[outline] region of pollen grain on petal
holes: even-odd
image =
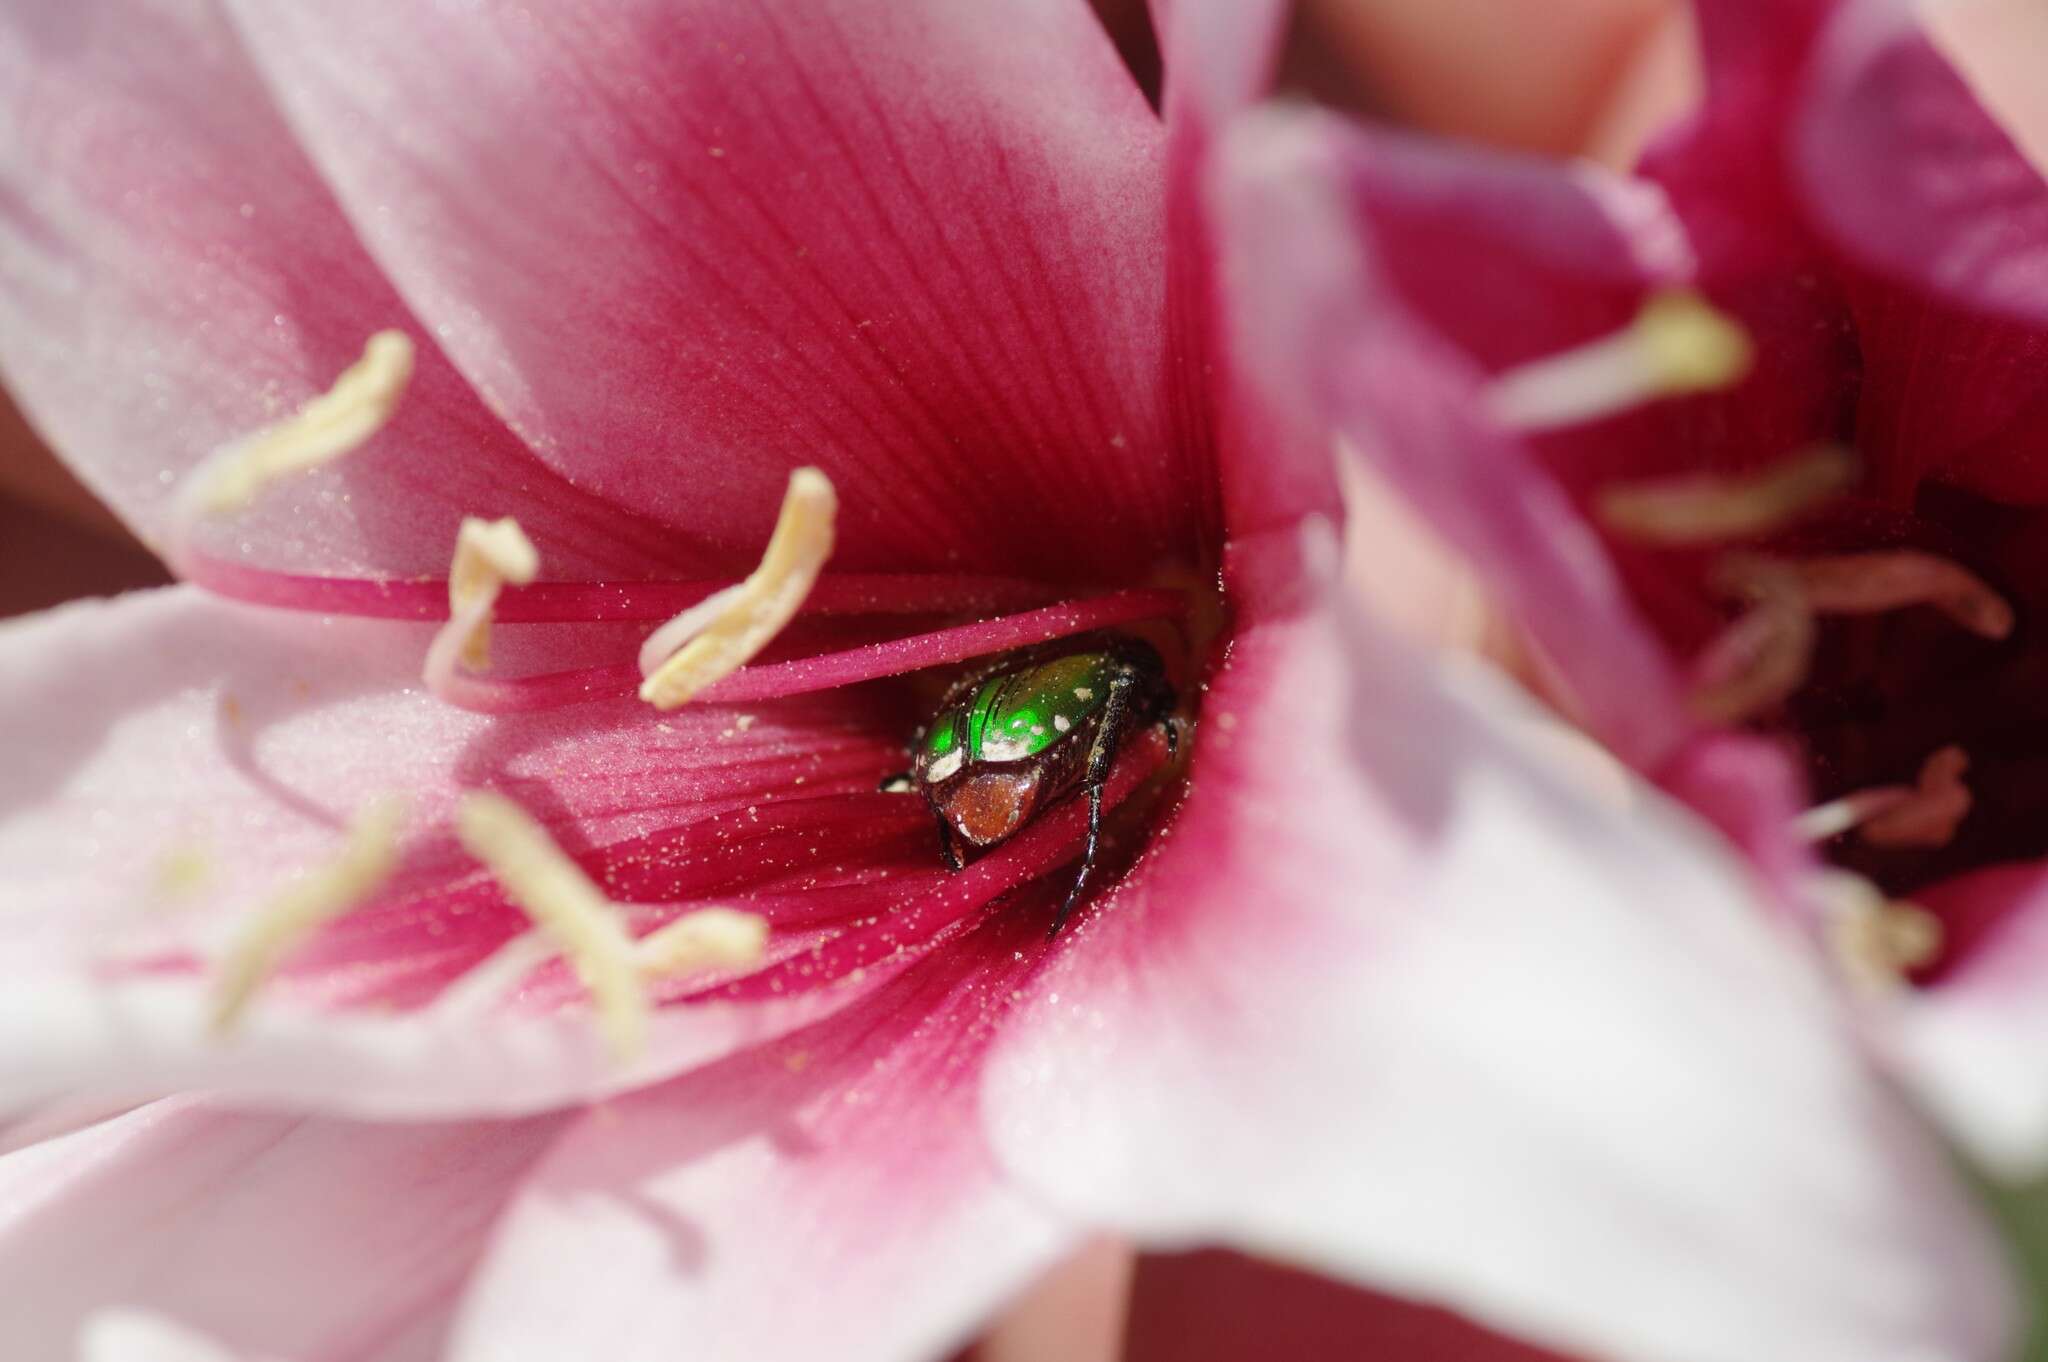
[[[329,389],[283,421],[221,447],[190,473],[179,489],[177,510],[180,521],[240,511],[250,505],[265,486],[286,476],[309,470],[353,451],[381,429],[391,417],[411,380],[415,361],[415,344],[403,331],[385,330],[370,336],[360,358],[342,373]]]
[[[1602,523],[1616,533],[1640,542],[1664,546],[1704,545],[1737,541],[1778,530],[1853,485],[1860,471],[1853,453],[1838,447],[1822,447],[1750,476],[1700,475],[1607,487],[1598,495],[1597,510]]]
[[[322,925],[363,903],[386,882],[396,862],[398,842],[405,816],[402,802],[393,799],[374,802],[358,813],[349,830],[346,845],[332,862],[309,873],[287,888],[248,925],[229,946],[218,966],[210,1024],[217,1036],[231,1032],[259,988],[291,950]]]
[[[1495,419],[1510,428],[1535,431],[1574,425],[1622,413],[1655,400],[1725,387],[1745,377],[1753,361],[1753,343],[1740,325],[1690,290],[1670,290],[1651,297],[1633,322],[1618,331],[1578,347],[1531,361],[1497,376],[1488,391],[1488,404]]]
[[[743,583],[720,592],[679,615],[651,634],[640,652],[641,699],[664,711],[677,708],[711,685],[743,667],[794,618],[832,551],[838,496],[824,473],[808,466],[792,473],[781,511],[759,567]]]
[[[462,707],[487,708],[472,692],[490,687],[465,676],[464,670],[482,671],[489,666],[489,634],[493,608],[505,583],[524,585],[533,581],[539,570],[538,552],[512,517],[491,521],[469,516],[461,524],[449,576],[449,618],[430,644],[422,673],[426,685],[435,696]]]

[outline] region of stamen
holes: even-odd
[[[1598,496],[1598,517],[1616,533],[1642,542],[1668,546],[1711,544],[1745,539],[1779,529],[1854,484],[1860,469],[1852,453],[1832,446],[1808,452],[1762,472],[1744,477],[1693,476],[1607,488]]]
[[[636,951],[641,969],[652,977],[672,977],[710,968],[735,968],[756,963],[762,958],[769,929],[765,919],[757,914],[726,908],[706,908],[680,916],[638,940]]]
[[[1941,920],[1916,904],[1888,899],[1869,881],[1848,872],[1828,871],[1820,883],[1827,939],[1850,981],[1867,992],[1880,993],[1898,988],[1908,973],[1934,962],[1944,944]]]
[[[1713,724],[1735,724],[1782,702],[1796,691],[1808,674],[1816,634],[1814,618],[1795,577],[1773,561],[1738,556],[1716,566],[1716,585],[1726,594],[1747,595],[1756,603],[1711,645],[1697,667],[1691,708],[1698,717]]]
[[[1739,380],[1748,372],[1754,347],[1741,327],[1695,293],[1678,289],[1652,297],[1633,323],[1611,336],[1524,365],[1499,375],[1490,386],[1487,402],[1497,420],[1513,429],[1540,430],[1577,424],[1627,411],[1656,399],[1721,388]]]
[[[813,467],[793,471],[778,520],[758,569],[744,581],[686,610],[652,633],[641,649],[639,662],[644,681],[639,692],[641,699],[664,711],[679,707],[708,686],[740,669],[796,615],[832,550],[837,497],[829,478]]]
[[[1916,788],[1890,809],[1873,816],[1860,830],[1863,840],[1880,847],[1936,849],[1948,845],[1957,828],[1972,808],[1973,796],[1961,778],[1969,767],[1969,757],[1961,747],[1951,745],[1938,750],[1923,763]]]
[[[465,795],[457,815],[458,834],[464,846],[487,867],[522,911],[556,942],[589,993],[598,1013],[600,1029],[615,1057],[623,1061],[636,1055],[644,1043],[648,1006],[631,939],[616,907],[526,812],[506,797],[485,791]]]
[[[228,948],[219,964],[210,1026],[217,1036],[231,1032],[259,988],[288,953],[321,925],[351,910],[375,893],[388,878],[396,861],[398,837],[403,823],[403,806],[393,799],[374,803],[357,814],[340,855],[327,866],[304,876],[264,909]]]
[[[508,517],[492,522],[467,516],[460,527],[448,582],[449,617],[429,646],[423,670],[425,685],[440,699],[467,708],[488,708],[494,695],[493,685],[464,676],[464,669],[478,672],[489,667],[489,636],[493,607],[505,583],[531,583],[539,569],[538,553],[514,519]]]
[[[2014,611],[2004,598],[1972,573],[1950,559],[1914,550],[1898,550],[1798,559],[1787,564],[1798,576],[1802,591],[1818,613],[1857,615],[1874,614],[1922,604],[1939,609],[1962,627],[1991,641],[2008,638],[2015,624]]]
[[[327,392],[307,402],[296,414],[277,424],[223,446],[194,469],[179,489],[176,510],[180,522],[243,510],[271,481],[320,466],[357,448],[382,428],[392,415],[413,373],[416,347],[402,331],[388,330],[371,335],[359,360],[341,374]]]
[[[493,792],[473,792],[464,798],[458,814],[458,833],[465,847],[491,870],[511,898],[558,946],[589,993],[599,1015],[599,1025],[613,1054],[622,1061],[636,1056],[644,1044],[649,1007],[643,976],[664,975],[707,966],[747,964],[759,959],[768,928],[758,916],[721,909],[689,914],[637,944],[626,929],[621,911],[517,804]]]

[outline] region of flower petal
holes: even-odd
[[[724,3],[639,1],[598,11],[513,6],[235,7],[261,62],[379,258],[478,387],[563,473],[752,559],[791,466],[820,466],[842,495],[840,565],[960,569],[992,564],[1053,579],[1141,574],[1159,557],[1190,552],[1201,506],[1191,477],[1163,434],[1158,397],[1163,270],[1158,126],[1093,16],[1079,0],[964,7],[941,0]]]
[[[513,1187],[553,1140],[562,1118],[461,1125],[380,1125],[232,1114],[179,1098],[157,1103],[82,1132],[0,1158],[0,1290],[8,1301],[7,1338],[11,1355],[34,1358],[69,1356],[93,1316],[111,1309],[149,1312],[249,1357],[387,1357],[392,1343],[418,1328],[423,1315],[444,1329],[448,1306],[483,1248],[486,1232]]]
[[[1943,882],[1914,896],[1942,919],[1959,962],[1928,986],[1885,1000],[1877,1019],[1902,1064],[1907,1081],[1974,1156],[1999,1173],[2017,1180],[2037,1177],[2048,1168],[2048,1068],[2041,1039],[2048,1034],[2048,992],[2042,988],[2043,967],[2048,964],[2048,870],[2037,864],[2006,864]]]
[[[488,413],[381,276],[276,112],[226,24],[205,0],[158,0],[143,6],[90,1],[10,6],[0,24],[0,363],[24,408],[79,473],[146,538],[163,534],[177,480],[217,446],[272,423],[327,387],[379,329],[405,329],[420,348],[414,378],[390,426],[353,457],[273,492],[213,547],[273,568],[442,575],[461,515],[518,515],[557,573],[634,575],[675,562],[686,548],[624,510],[567,486]]]
[[[494,1015],[489,1025],[420,1006],[521,927],[443,826],[461,787],[497,787],[519,800],[574,849],[638,846],[639,901],[660,903],[806,875],[827,853],[853,873],[911,860],[925,870],[929,832],[920,812],[841,806],[848,798],[884,802],[873,783],[901,755],[894,728],[857,696],[837,694],[764,705],[748,716],[703,706],[660,720],[630,701],[496,722],[435,703],[415,682],[428,626],[287,615],[220,603],[182,588],[56,612],[0,629],[0,865],[9,884],[0,941],[0,1108],[20,1107],[71,1091],[142,1097],[185,1085],[360,1112],[456,1113],[536,1107],[646,1079],[775,1030],[777,1007],[662,1009],[644,1068],[614,1066],[579,1015]],[[362,804],[398,792],[409,800],[415,834],[387,897],[328,928],[230,1041],[207,1036],[205,957],[273,897],[289,874],[331,858],[346,820]],[[507,666],[545,647],[508,626],[498,641]],[[837,1003],[823,995],[790,1010],[814,1013]]]
[[[1810,93],[1794,134],[1794,182],[1810,219],[1851,259],[1896,280],[1910,282],[1952,302],[2039,324],[2048,320],[2048,182],[1935,47],[1905,0],[1854,0],[1843,4],[1823,34],[1812,58]]]
[[[1688,728],[1669,666],[1605,561],[1597,538],[1559,488],[1519,443],[1484,420],[1481,374],[1442,340],[1409,321],[1376,260],[1375,231],[1361,200],[1389,169],[1369,139],[1327,115],[1271,113],[1244,121],[1227,149],[1218,194],[1238,314],[1238,343],[1279,408],[1312,412],[1336,430],[1472,564],[1489,590],[1560,674],[1564,688],[1592,731],[1633,764],[1655,770]],[[1485,191],[1493,215],[1530,189],[1446,164],[1431,166],[1444,183],[1433,192],[1413,183],[1398,192],[1449,199],[1454,212]],[[1608,219],[1589,195],[1564,212],[1562,184],[1545,192],[1554,229],[1547,250],[1584,258],[1594,245],[1573,239]]]
[[[941,1356],[1080,1237],[998,1178],[974,1114],[980,1056],[1042,941],[1042,917],[999,914],[865,1003],[819,1025],[592,1112],[560,1143],[518,1198],[464,1308],[454,1361],[541,1362],[584,1356],[640,1362],[689,1355],[770,1361],[827,1356],[851,1362]]]
[[[1940,1157],[1863,1068],[1831,993],[1790,933],[1767,920],[1726,850],[1640,786],[1615,804],[1534,753],[1520,731],[1550,724],[1492,678],[1427,671],[1333,601],[1295,618],[1251,624],[1208,695],[1189,804],[1146,864],[1079,934],[992,1058],[984,1108],[1003,1165],[1073,1215],[1171,1246],[1219,1240],[1423,1299],[1565,1349],[1674,1362],[1996,1358],[2010,1326],[1998,1263]]]

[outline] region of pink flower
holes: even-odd
[[[329,1358],[927,1357],[1093,1232],[1162,1245],[1226,1242],[1443,1303],[1564,1346],[1648,1359],[1991,1357],[2005,1333],[2002,1283],[1937,1151],[1863,1067],[1840,1004],[1698,821],[1638,784],[1561,761],[1557,727],[1487,674],[1418,657],[1359,610],[1333,565],[1334,475],[1311,413],[1251,402],[1218,322],[1324,260],[1272,256],[1218,290],[1196,176],[1274,41],[1270,7],[1178,2],[1165,11],[1166,113],[1154,116],[1079,3],[695,3],[591,7],[29,6],[0,23],[0,357],[29,411],[100,491],[199,584],[32,620],[0,634],[5,733],[0,1101],[23,1115],[0,1167],[0,1279],[11,1354]],[[1045,934],[1080,842],[1074,801],[950,876],[919,799],[876,791],[930,700],[909,673],[1044,639],[1163,620],[1188,646],[1189,764],[1160,789],[1161,743],[1135,740],[1109,785],[1118,852],[1066,933]],[[822,468],[839,499],[831,564],[773,654],[667,715],[632,699],[632,655],[650,624],[754,569],[794,467]],[[411,385],[371,442],[211,527],[187,523],[200,457],[294,411],[391,328],[417,341]],[[711,904],[766,921],[766,958],[703,978],[647,968],[630,943]],[[297,945],[220,1035],[217,954],[245,963],[264,906],[305,869],[292,912],[348,911]],[[498,618],[491,672],[433,663],[436,698],[418,679],[451,590],[459,616]],[[1612,714],[1659,704],[1663,655],[1621,630]],[[345,425],[395,393],[404,364],[385,341],[321,419]],[[539,552],[540,582],[514,542],[446,566],[469,514],[515,517]],[[1421,404],[1448,382],[1428,347],[1384,356]],[[568,875],[483,789],[510,799],[605,896]],[[560,931],[573,962],[534,956],[521,904]],[[384,866],[391,793],[411,809],[395,871]],[[1676,742],[1682,725],[1657,711],[1635,740]]]
[[[1958,6],[1951,41],[1983,71],[1991,113],[1905,6],[1886,0],[1769,4],[1708,0],[1699,6],[1709,89],[1701,111],[1649,153],[1640,180],[1416,144],[1310,116],[1270,118],[1234,148],[1227,185],[1238,253],[1315,260],[1284,287],[1247,295],[1248,330],[1271,387],[1323,414],[1461,550],[1531,644],[1530,679],[1630,765],[1684,796],[1744,845],[1789,908],[1864,991],[1874,1043],[1978,1157],[2009,1174],[2038,1173],[2048,1152],[2048,1066],[2041,1062],[2044,838],[2039,821],[2042,638],[2048,562],[2040,554],[2048,320],[2048,187],[2041,178],[2038,82],[2042,29],[1986,28],[1998,11]],[[1619,356],[1646,363],[1654,345],[1630,320],[1671,289],[1699,289],[1740,326],[1748,376],[1717,391],[1684,395],[1677,381],[1603,390]],[[1740,768],[1762,793],[1744,801],[1700,778]]]

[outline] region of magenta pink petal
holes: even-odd
[[[757,555],[792,465],[823,467],[843,497],[837,562],[848,568],[1000,570],[1063,580],[1128,578],[1201,542],[1197,488],[1160,412],[1162,284],[1159,126],[1081,0],[1044,0],[969,9],[941,0],[669,4],[641,1],[594,10],[483,6],[359,12],[244,5],[236,13],[254,51],[378,257],[480,390],[567,476],[725,547],[737,563]]]
[[[2048,182],[1930,41],[1906,0],[1847,0],[1828,26],[1813,55],[1807,97],[1794,133],[1796,186],[1813,222],[1847,257],[1870,269],[1954,303],[2037,324],[2048,321]]]
[[[2012,1325],[1999,1258],[1942,1156],[1872,1074],[1835,994],[1794,934],[1758,915],[1749,871],[1691,816],[1636,784],[1581,780],[1536,739],[1552,720],[1490,675],[1444,674],[1372,631],[1345,599],[1328,599],[1247,621],[1209,694],[1186,806],[1120,888],[1038,979],[989,1060],[984,1115],[1004,1168],[1069,1214],[1159,1243],[1227,1242],[1437,1304],[1568,1352],[1666,1362],[1748,1362],[1771,1354],[1825,1362],[2004,1357]]]
[[[1614,575],[1592,530],[1526,448],[1485,419],[1483,375],[1439,337],[1412,321],[1374,254],[1372,222],[1356,187],[1378,169],[1367,135],[1325,115],[1272,112],[1247,121],[1228,148],[1217,198],[1234,269],[1264,285],[1243,291],[1237,339],[1277,406],[1317,413],[1454,547],[1469,558],[1491,592],[1559,674],[1570,702],[1591,731],[1633,764],[1655,770],[1688,728],[1670,667]],[[1597,216],[1590,201],[1581,216]]]
[[[378,329],[405,329],[421,350],[410,393],[390,427],[352,460],[283,488],[207,544],[237,561],[314,571],[401,574],[445,571],[461,515],[517,513],[557,574],[635,576],[705,566],[689,540],[565,483],[487,412],[369,259],[212,5],[184,0],[145,9],[91,0],[76,5],[13,5],[0,21],[0,367],[30,417],[90,484],[148,538],[162,534],[177,479],[217,446],[272,422],[329,385]]]

